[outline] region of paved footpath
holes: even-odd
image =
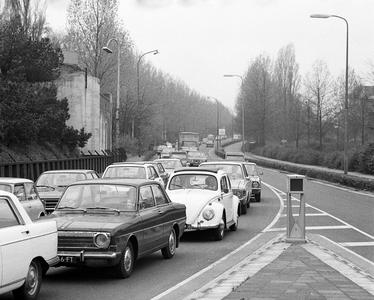
[[[281,234],[276,236],[252,254],[232,268],[188,296],[185,300],[215,300],[222,299],[229,300],[282,299],[286,300],[301,299],[315,300],[320,299],[338,300],[345,299],[374,299],[374,276],[333,251],[330,243],[319,244],[324,240],[312,233],[310,239],[308,235],[305,243],[287,243],[285,236]]]

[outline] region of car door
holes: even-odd
[[[26,200],[25,202],[27,202],[29,207],[30,207],[30,211],[28,213],[31,219],[33,220],[38,218],[41,216],[45,215],[45,211],[44,206],[41,200],[40,199],[35,187],[34,183],[30,182],[27,182],[23,185],[25,186]]]
[[[25,251],[25,249],[30,249],[32,241],[30,234],[30,230],[29,225],[25,225],[19,213],[9,200],[7,197],[0,197],[0,265],[2,269],[0,273],[0,285],[4,286],[11,283],[15,283],[25,277],[29,264],[31,260],[30,255],[30,251]]]
[[[160,214],[162,215],[163,229],[163,235],[162,240],[164,243],[167,242],[170,231],[171,229],[173,219],[174,220],[178,217],[174,215],[174,212],[171,207],[170,202],[167,197],[164,190],[158,185],[154,184],[152,187],[153,194],[155,198],[159,213]]]
[[[228,180],[229,180],[226,176],[222,176],[220,181],[221,195],[222,202],[226,210],[226,220],[230,222],[233,218],[233,194],[230,188]]]
[[[161,177],[154,167],[155,166],[148,166],[148,171],[150,175],[149,179],[150,177],[150,179],[160,182],[163,186],[164,184],[163,179]]]
[[[18,199],[32,220],[36,218],[33,213],[31,203],[29,203],[27,199],[25,186],[24,183],[16,183],[14,186],[14,194]]]
[[[162,243],[163,231],[163,215],[159,213],[159,209],[156,205],[152,190],[150,185],[140,186],[139,195],[139,213],[142,219],[143,225],[143,235],[144,243],[141,245],[139,245],[139,252],[146,252],[151,251],[156,248]]]

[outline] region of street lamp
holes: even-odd
[[[243,88],[244,86],[244,82],[243,77],[239,75],[227,74],[222,76],[227,77],[239,77],[241,80],[241,96],[242,116],[242,151],[244,152],[244,118],[244,92]]]
[[[216,101],[217,107],[217,115],[216,120],[217,124],[216,127],[217,133],[216,131],[217,141],[217,152],[218,150],[219,134],[219,108],[218,103],[219,103],[217,99],[213,97],[209,97],[209,96],[206,98],[211,99],[212,99]]]
[[[140,131],[140,83],[139,68],[141,59],[146,55],[152,53],[155,55],[159,53],[158,50],[153,50],[142,54],[139,58],[137,64],[137,91],[138,109],[138,117],[137,115],[138,121],[138,131],[137,136],[139,145],[138,152],[139,158],[141,154]]]
[[[107,42],[107,46],[103,47],[102,50],[110,54],[114,52],[109,48],[109,45],[112,40],[116,42],[118,47],[117,50],[117,92],[116,111],[116,138],[115,143],[117,150],[119,147],[119,132],[120,134],[119,127],[119,119],[120,99],[120,44],[116,38],[112,38]]]
[[[345,99],[344,120],[344,131],[345,129],[344,138],[344,174],[348,174],[348,44],[349,28],[348,23],[346,19],[342,17],[337,15],[323,14],[313,14],[309,16],[312,18],[319,18],[326,19],[332,17],[338,18],[343,20],[346,24],[347,31],[346,34],[346,59],[345,86]]]

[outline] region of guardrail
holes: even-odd
[[[109,164],[121,161],[126,161],[127,158],[126,153],[123,149],[112,151],[110,151],[99,153],[95,151],[94,153],[90,152],[87,154],[82,153],[82,155],[74,157],[60,158],[46,160],[15,162],[8,162],[0,163],[0,177],[9,177],[26,178],[35,181],[41,173],[48,170],[69,169],[87,169],[94,170],[98,173],[102,173]]]

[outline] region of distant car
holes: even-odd
[[[153,180],[159,182],[164,186],[164,181],[158,171],[158,167],[151,163],[141,161],[137,162],[120,162],[114,163],[108,166],[103,173],[102,178],[115,178],[138,179],[146,179]]]
[[[144,163],[148,163],[154,165],[157,169],[160,176],[163,179],[164,183],[164,187],[166,187],[166,185],[169,179],[170,175],[164,168],[161,162],[151,161],[144,161]]]
[[[164,159],[155,159],[156,162],[161,162],[165,170],[171,175],[175,170],[183,167],[183,165],[180,159],[176,158],[166,158]]]
[[[227,227],[232,231],[236,231],[238,227],[238,216],[240,208],[239,199],[232,192],[230,181],[226,173],[221,170],[205,168],[183,168],[175,171],[170,178],[166,190],[169,196],[172,201],[186,205],[186,231],[211,230],[215,240],[222,240],[224,236],[224,232]]]
[[[112,267],[118,278],[126,278],[130,276],[136,260],[159,250],[165,259],[173,258],[184,230],[186,218],[186,205],[171,202],[161,183],[152,180],[140,179],[121,179],[102,178],[84,181],[75,182],[68,186],[61,198],[54,212],[44,218],[58,221],[58,255],[60,259],[58,266],[76,267],[80,266],[95,267]]]
[[[235,161],[245,161],[245,157],[243,152],[225,152],[225,158],[226,160]]]
[[[202,163],[199,167],[211,167],[220,169],[226,172],[229,176],[233,191],[235,195],[239,198],[241,205],[241,214],[246,214],[247,210],[250,206],[250,200],[252,192],[252,184],[251,180],[248,175],[242,162],[238,161],[226,161],[223,160],[219,161]]]
[[[59,262],[57,254],[57,227],[55,221],[47,221],[33,223],[28,214],[14,194],[0,190],[0,272],[1,276],[0,285],[0,295],[12,291],[15,299],[37,299],[40,292],[42,280],[42,274],[46,273],[50,266],[53,266]]]
[[[259,172],[256,163],[255,163],[246,162],[242,164],[245,166],[246,171],[252,182],[252,197],[254,197],[256,202],[260,202],[261,201],[261,197],[262,183],[261,178],[262,172]]]
[[[59,199],[63,192],[66,188],[68,184],[75,181],[87,179],[100,178],[96,171],[92,170],[82,169],[68,169],[66,170],[52,170],[43,172],[38,178],[35,183],[40,197],[45,204],[45,209],[47,213],[51,213],[54,209]]]
[[[28,179],[23,178],[5,177],[0,177],[0,190],[6,191],[16,195],[18,199],[32,220],[39,218],[46,215],[45,204],[41,200],[37,190],[33,181]]]
[[[208,139],[206,142],[206,147],[214,147],[214,140],[212,140]]]
[[[189,151],[188,153],[188,157],[187,164],[190,166],[199,166],[201,163],[206,162],[207,162],[207,157],[205,153],[204,152],[196,151]]]
[[[181,160],[183,166],[187,166],[188,158],[188,153],[185,151],[172,151],[170,154],[170,158],[177,158]]]

